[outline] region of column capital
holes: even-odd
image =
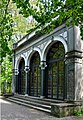
[[[25,71],[27,74],[29,70],[30,72],[30,70],[29,66],[25,66]]]
[[[67,52],[65,55],[66,59],[75,58],[83,59],[82,58],[82,52],[81,51],[74,50]]]
[[[40,65],[41,69],[45,69],[47,67],[46,62],[47,61],[41,61]]]
[[[73,63],[78,63],[82,64],[82,52],[80,51],[75,50],[71,51],[67,53],[66,52],[65,58],[65,62],[66,64]]]
[[[16,75],[20,74],[19,73],[18,69],[14,69],[14,74]]]

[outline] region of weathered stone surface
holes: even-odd
[[[77,103],[65,103],[55,104],[51,104],[51,114],[57,117],[61,117],[70,116],[74,115],[75,112],[81,111],[82,108],[83,110],[83,105],[81,101],[81,103],[79,102]]]
[[[43,61],[47,63],[47,59],[46,59],[48,51],[53,44],[57,42],[61,42],[63,44],[65,52],[65,57],[64,61],[65,63],[64,68],[65,73],[64,84],[64,100],[71,101],[77,101],[83,99],[83,42],[80,38],[80,34],[79,27],[73,26],[67,27],[66,24],[63,24],[50,33],[42,36],[38,36],[32,35],[34,36],[27,35],[15,45],[14,46],[14,56],[13,63],[14,61],[13,68],[13,69],[18,70],[19,66],[19,61],[20,63],[21,58],[24,58],[25,62],[25,66],[29,66],[30,68],[30,61],[31,57],[36,51],[39,53],[40,59],[40,65],[42,62]],[[73,112],[75,107],[64,104],[63,106],[57,105],[52,105],[52,114],[56,114],[59,116],[66,116],[71,114],[72,116],[72,110]],[[45,67],[47,68],[49,66],[41,67],[41,75],[42,73],[41,78],[42,83],[41,92],[41,97],[47,97],[47,94],[46,96],[44,95],[47,90],[44,88],[46,87],[45,85],[47,84],[45,79],[43,78],[47,75],[46,74]],[[13,83],[12,81],[14,88],[13,86],[13,90],[15,93],[16,85],[16,79],[18,79],[19,78],[14,76],[19,74],[17,72],[13,74]],[[29,77],[26,77],[26,92],[28,88],[27,85],[27,78]],[[78,107],[77,106],[76,104],[76,110]],[[57,99],[59,99],[58,96]],[[45,69],[45,70],[42,70],[43,69]],[[25,68],[26,70],[26,67]]]

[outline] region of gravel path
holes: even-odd
[[[0,120],[83,120],[83,117],[73,117],[75,116],[70,117],[58,118],[52,116],[46,113],[33,109],[19,105],[13,103],[0,99],[0,107],[1,111],[0,109],[1,113],[0,112],[1,116],[0,114],[1,119]]]

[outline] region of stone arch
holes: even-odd
[[[15,68],[17,71],[18,69],[18,67],[21,60],[23,58],[25,62],[25,67],[26,65],[26,59],[24,55],[22,54],[16,59]]]
[[[60,41],[63,45],[65,49],[65,53],[69,52],[68,51],[68,47],[66,42],[64,38],[62,37],[55,37],[51,40],[49,40],[49,41],[44,48],[42,52],[41,61],[46,61],[46,55],[51,45],[53,45],[56,41]]]
[[[46,57],[46,64],[47,66],[45,70],[46,72],[46,96],[47,98],[62,99],[63,101],[65,94],[64,90],[65,86],[65,83],[64,85],[65,81],[65,60],[64,62],[65,56],[65,50],[63,45],[62,42],[58,41],[56,42],[53,43],[55,44],[52,44],[47,52]]]
[[[21,59],[18,65],[18,76],[17,85],[18,91],[17,89],[18,94],[23,94],[24,96],[25,92],[25,85],[26,87],[25,83],[26,79],[25,74],[25,61],[23,57],[21,57]]]
[[[41,52],[39,48],[37,47],[35,47],[29,51],[27,58],[27,66],[29,66],[30,62],[30,60],[33,54],[37,51],[38,52],[40,57],[40,62],[41,60]]]
[[[36,52],[35,50],[34,55],[33,53],[31,57],[30,55],[30,64],[29,69],[30,67],[29,76],[29,83],[28,81],[29,87],[29,95],[32,96],[39,97],[41,94],[41,73],[40,69],[41,71],[40,66],[40,56],[37,50]]]

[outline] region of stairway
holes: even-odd
[[[51,103],[57,104],[58,103],[63,103],[63,101],[61,101],[50,99],[41,98],[29,96],[19,95],[16,94],[16,95],[8,97],[7,99],[6,97],[7,100],[18,104],[26,106],[32,108],[43,111],[49,113],[51,113]]]

